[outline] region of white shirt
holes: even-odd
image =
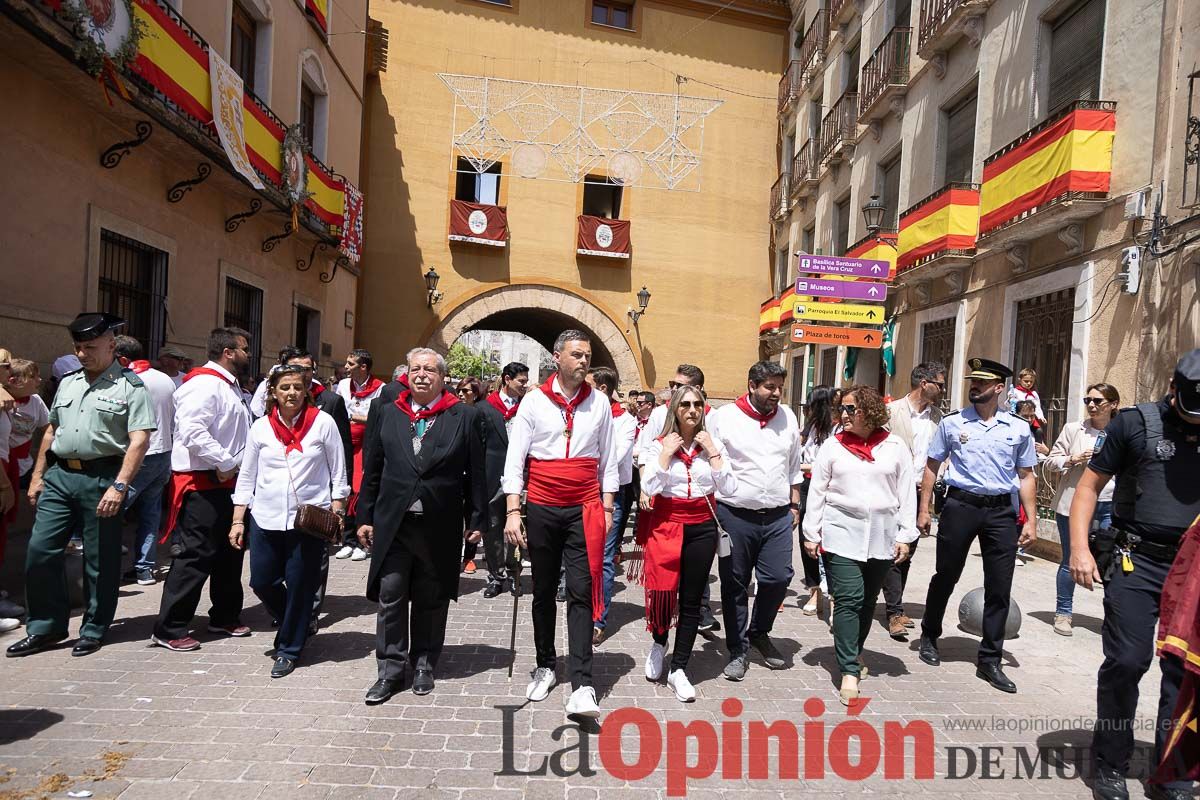
[[[335,392],[344,399],[348,414],[351,418],[368,416],[370,402],[379,396],[385,384],[381,382],[377,389],[363,398],[356,398],[352,391],[361,391],[364,386],[356,384],[352,386],[351,378],[347,377],[338,382]],[[368,381],[372,380],[368,376]]]
[[[277,438],[267,417],[255,421],[251,427],[232,500],[235,505],[250,506],[256,524],[268,531],[292,530],[298,505],[311,504],[328,509],[333,499],[343,499],[349,495],[342,442],[336,424],[328,414],[319,410],[311,428],[300,441],[302,450],[285,454],[285,447]]]
[[[25,404],[17,403],[11,413],[11,432],[8,438],[7,445],[12,448],[24,445],[32,439],[35,432],[49,424],[49,411],[41,397],[35,394],[31,396]],[[27,456],[18,460],[18,470],[22,476],[33,466],[35,457],[32,452]]]
[[[138,374],[150,395],[152,407],[158,427],[150,434],[147,455],[153,455],[168,452],[172,449],[175,406],[174,395],[177,387],[169,376],[153,367]]]
[[[714,444],[722,456],[722,466],[715,473],[701,449],[693,444],[693,450],[696,454],[690,468],[690,484],[689,479],[689,469],[680,458],[672,457],[668,469],[663,470],[659,462],[663,444],[655,439],[645,453],[648,459],[641,469],[641,491],[648,496],[663,496],[685,499],[705,497],[719,491],[726,494],[734,494],[737,489],[737,479],[730,466],[725,446],[714,438]]]
[[[733,402],[711,412],[706,419],[706,427],[713,437],[725,444],[730,465],[739,482],[735,492],[718,491],[718,498],[729,505],[750,510],[760,510],[787,506],[791,500],[791,486],[803,482],[800,434],[794,412],[782,404],[765,427],[745,413]]]
[[[636,436],[636,417],[626,411],[619,416],[612,419],[613,425],[613,457],[616,462],[618,470],[618,480],[621,487],[633,482],[633,454]]]
[[[568,458],[595,458],[599,461],[598,476],[602,493],[615,493],[620,487],[617,464],[612,455],[613,422],[610,403],[605,395],[594,389],[575,411],[572,434],[569,440],[565,435],[565,411],[545,395],[539,388],[528,392],[522,401],[509,429],[509,443],[501,485],[503,492],[509,495],[519,494],[524,490],[526,459],[551,460]],[[563,394],[557,375],[552,384],[553,391]]]
[[[185,375],[181,370],[180,372],[173,376],[167,375],[172,381],[177,389],[182,385]]]
[[[171,462],[172,470],[177,472],[209,470],[231,471],[241,463],[251,421],[250,413],[232,374],[220,365],[210,361],[204,366],[226,376],[226,381],[203,373],[189,380],[175,392],[174,439]]]
[[[803,524],[805,540],[821,543],[826,551],[860,562],[870,559],[893,559],[895,542],[910,543],[920,536],[915,524],[916,504],[911,454],[904,441],[890,432],[886,439],[873,449],[873,463],[860,458],[831,436],[822,444],[814,464]]]
[[[919,483],[923,478],[929,446],[936,431],[937,426],[932,420],[932,407],[928,405],[923,411],[918,412],[906,397],[905,402],[909,410],[910,425],[913,433],[913,448],[912,452],[914,481]]]

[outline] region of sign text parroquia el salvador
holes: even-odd
[[[884,317],[884,309],[875,305],[843,303],[839,304],[827,303],[795,304],[794,315],[795,319],[808,319],[830,321],[873,324],[882,324]]]

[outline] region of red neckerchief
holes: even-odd
[[[293,450],[302,452],[301,441],[311,428],[319,412],[313,405],[306,405],[305,411],[293,420],[293,424],[290,428],[283,422],[278,407],[268,417],[271,428],[279,442],[285,446],[285,456]]]
[[[618,418],[627,412],[623,405],[617,401],[612,401],[611,406],[612,418]]]
[[[151,368],[151,363],[147,360],[135,360],[128,363],[128,368],[135,372],[136,374],[140,374]]]
[[[671,456],[678,458],[684,465],[687,478],[687,498],[692,498],[692,477],[691,468],[693,463],[701,454],[701,449],[694,441],[690,451],[685,452],[682,447],[678,448]],[[656,440],[661,444],[665,437],[660,436]]]
[[[574,422],[574,416],[578,408],[590,395],[592,388],[586,381],[581,385],[574,399],[568,400],[553,389],[553,382],[558,373],[552,373],[540,388],[548,399],[562,409],[565,422],[565,436],[567,440],[567,457],[569,457],[569,448]]]
[[[496,391],[487,396],[486,401],[500,412],[505,422],[510,421],[516,414],[519,408],[520,402],[520,398],[510,409],[501,397],[499,392]]]
[[[319,396],[320,394],[326,390],[326,388],[323,383],[315,380],[311,382],[310,387],[314,398]]]
[[[1036,394],[1036,388],[1032,389],[1028,389],[1018,384],[1013,387],[1026,395],[1026,397],[1029,398]]]
[[[215,377],[232,387],[237,393],[240,399],[242,395],[241,390],[239,386],[219,371],[202,366],[195,368],[184,376],[183,381],[185,383],[194,378],[201,375],[207,375]]]
[[[842,431],[835,434],[838,441],[848,450],[865,461],[874,462],[873,449],[886,439],[888,435],[888,430],[879,427],[866,439],[848,431]]]
[[[16,398],[15,401],[16,405],[21,406],[26,405],[31,402],[32,397],[32,396],[21,398]]]
[[[394,402],[397,407],[410,418],[410,421],[414,423],[420,420],[433,418],[461,401],[456,395],[444,389],[440,397],[430,406],[424,410],[416,411],[411,408],[411,389],[405,389]]]
[[[381,380],[371,375],[361,389],[355,389],[353,379],[350,379],[350,388],[352,397],[356,399],[363,399],[368,397],[377,391],[383,384]]]
[[[641,432],[646,426],[649,420],[649,417],[645,418],[645,419],[638,417],[636,421],[635,438],[640,436]]]
[[[763,415],[754,408],[749,399],[749,392],[737,399],[735,405],[745,413],[745,414],[758,422],[761,428],[765,428],[778,411],[778,407],[769,415]]]

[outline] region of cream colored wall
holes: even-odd
[[[785,35],[713,21],[647,2],[638,36],[586,28],[584,0],[544,3],[522,0],[518,14],[458,0],[377,4],[371,12],[390,32],[389,64],[377,88],[368,86],[370,179],[359,344],[370,348],[380,363],[393,363],[435,328],[440,315],[488,287],[506,283],[545,282],[569,286],[613,317],[622,330],[629,326],[625,314],[643,283],[653,292],[649,312],[626,338],[643,359],[646,384],[663,385],[678,362],[695,361],[707,371],[710,393],[730,398],[743,390],[746,367],[757,358],[755,331],[759,304],[769,293],[767,214],[768,190],[777,173],[775,96]],[[674,75],[642,60],[765,99],[744,97],[695,83],[683,85],[683,92],[726,101],[705,122],[700,193],[635,188],[627,191],[621,216],[632,220],[633,260],[577,259],[574,251],[580,187],[572,184],[511,178],[506,164],[502,182],[511,233],[510,247],[500,253],[447,245],[448,205],[453,189],[451,141],[453,97],[435,74],[445,72],[654,92],[675,92]],[[436,266],[445,298],[432,312],[426,308],[422,272]]]

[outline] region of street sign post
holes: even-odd
[[[873,259],[862,259],[826,256],[799,255],[797,272],[875,278],[881,280],[890,280],[891,267],[888,261]]]
[[[861,348],[879,349],[883,339],[881,331],[874,329],[809,325],[799,324],[792,327],[791,340],[796,343],[807,344],[830,344]]]
[[[873,302],[885,302],[888,291],[888,284],[823,279],[800,276],[796,282],[796,294],[802,296],[862,300]]]
[[[842,322],[873,324],[881,324],[884,319],[884,308],[875,305],[842,303],[838,304],[830,303],[797,303],[794,308],[794,318]]]

